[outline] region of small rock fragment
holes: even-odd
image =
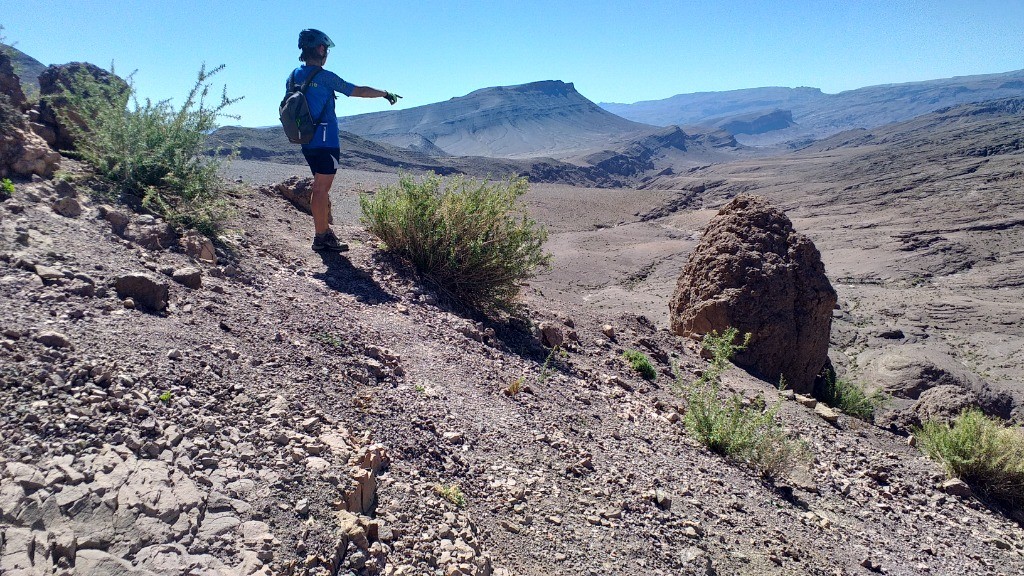
[[[38,334],[35,338],[36,341],[46,346],[54,348],[64,348],[71,347],[71,342],[65,335],[54,331],[45,331]]]

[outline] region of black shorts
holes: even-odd
[[[311,148],[301,150],[313,174],[336,174],[340,160],[340,148]]]

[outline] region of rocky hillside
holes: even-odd
[[[15,72],[20,78],[22,89],[29,98],[35,98],[39,96],[40,90],[38,79],[41,73],[46,69],[45,65],[14,47],[3,44],[0,44],[0,50],[6,51],[11,58]]]
[[[1022,260],[1024,249],[1019,232],[1024,222],[1021,127],[1022,99],[1007,99],[945,109],[901,124],[842,133],[809,146],[797,154],[711,166],[680,175],[659,177],[650,186],[676,191],[674,197],[642,217],[674,231],[693,227],[693,209],[718,206],[744,191],[764,195],[786,208],[788,215],[816,242],[840,298],[841,310],[833,327],[831,357],[852,378],[894,394],[891,422],[905,426],[928,414],[954,412],[972,403],[1002,417],[1024,418],[1024,356]],[[666,269],[662,292],[668,293],[674,272]]]
[[[634,121],[657,125],[715,125],[736,134],[760,135],[756,138],[743,139],[744,143],[769,144],[792,140],[804,141],[826,137],[842,131],[858,128],[869,129],[891,123],[900,122],[950,106],[1024,96],[1024,70],[1011,72],[867,87],[834,94],[826,94],[815,88],[757,88],[731,91],[682,94],[662,100],[622,104],[602,103],[602,108]],[[766,123],[748,126],[750,115],[758,116],[770,113],[777,110],[791,113],[790,123],[774,122],[769,131]]]
[[[484,156],[504,158],[522,158],[542,156],[561,158],[604,147],[610,142],[619,142],[652,132],[652,127],[623,119],[604,110],[577,92],[572,84],[558,81],[542,81],[522,85],[487,88],[443,102],[397,111],[380,112],[340,118],[341,128],[364,137],[407,147],[411,136],[424,139],[449,154],[465,156]]]
[[[725,375],[725,386],[749,398],[779,399],[785,429],[814,455],[774,483],[707,451],[683,432],[672,366],[689,382],[707,365],[691,345],[635,314],[605,316],[589,307],[552,309],[541,293],[528,291],[526,316],[492,321],[459,313],[378,248],[347,209],[336,211],[337,227],[354,246],[346,256],[320,256],[308,251],[309,218],[278,197],[257,193],[233,197],[237,217],[215,247],[194,236],[179,236],[157,219],[104,203],[83,179],[60,183],[17,181],[14,197],[0,204],[0,383],[0,432],[8,441],[0,445],[0,571],[12,574],[74,573],[79,574],[574,574],[1016,574],[1024,570],[1024,537],[1015,522],[986,507],[898,436],[841,415],[813,410],[811,399],[782,396],[772,386],[733,369]],[[654,361],[656,377],[646,381],[621,358],[625,350],[641,350]]]

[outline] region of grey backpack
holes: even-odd
[[[305,94],[305,93],[313,79],[323,68],[317,68],[300,86],[295,83],[295,72],[290,76],[289,89],[279,107],[280,118],[284,131],[290,142],[298,144],[306,144],[311,142],[326,112],[330,101],[325,102],[323,109],[314,123]]]

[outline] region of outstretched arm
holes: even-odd
[[[382,97],[387,99],[393,106],[401,96],[385,91],[366,86],[356,86],[352,91],[351,96],[363,98],[375,98]]]

